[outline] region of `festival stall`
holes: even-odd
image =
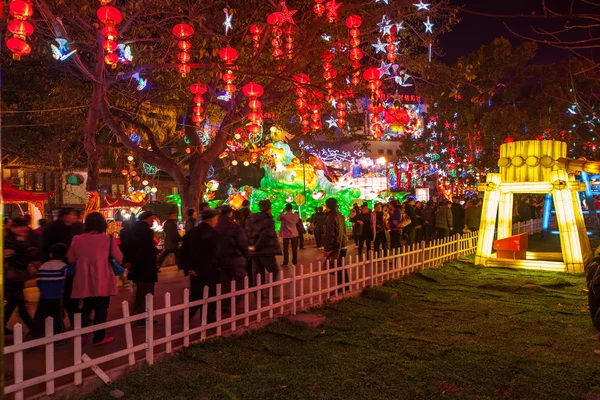
[[[22,204],[26,203],[28,206],[27,212],[31,217],[32,224],[36,224],[45,215],[44,202],[50,199],[54,195],[55,191],[44,193],[36,193],[18,189],[13,186],[13,182],[10,180],[4,180],[2,183],[2,200],[4,204]],[[24,215],[25,213],[21,210]]]
[[[121,220],[127,218],[132,214],[136,214],[144,206],[145,202],[143,201],[138,202],[124,199],[121,194],[118,194],[114,197],[106,196],[100,203],[100,213],[104,216],[108,223],[108,233],[113,234],[118,232],[122,229],[122,224]],[[122,214],[118,213],[122,211]]]

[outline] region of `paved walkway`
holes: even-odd
[[[166,292],[171,292],[171,304],[175,305],[183,303],[183,290],[189,287],[189,280],[175,267],[167,267],[162,269],[159,275],[159,281],[156,286],[154,309],[164,308],[164,296]],[[92,358],[115,352],[126,348],[124,328],[120,326],[107,330],[107,334],[116,338],[113,343],[98,347],[88,343],[83,346],[83,352]],[[24,362],[25,366],[24,380],[44,374],[45,369],[45,354],[43,348],[36,348],[24,353]],[[132,310],[135,288],[120,287],[117,296],[113,297],[110,305],[108,319],[113,320],[123,317],[121,302],[128,301]],[[73,364],[73,341],[69,341],[55,347],[55,371]],[[322,257],[322,250],[316,249],[313,243],[307,243],[305,249],[299,251],[299,264],[304,264],[306,268],[304,273],[308,273],[308,265]],[[31,316],[35,311],[39,295],[37,288],[32,287],[25,289],[28,306]],[[13,384],[13,355],[5,357],[6,385]],[[172,320],[172,332],[178,332],[183,330],[183,312],[173,313]],[[165,330],[165,322],[164,317],[157,318],[158,322],[155,326],[155,339],[163,337]],[[133,327],[134,346],[145,341],[145,330]],[[110,369],[125,362],[123,358],[102,365],[102,369]],[[25,392],[27,396],[44,391],[44,385],[39,385]],[[66,376],[56,381],[56,387],[72,381],[73,376]],[[11,327],[20,321],[15,311],[8,325]],[[355,256],[356,250],[352,244],[349,250],[349,255]],[[7,336],[5,344],[12,344],[13,336]],[[140,359],[144,357],[144,352],[138,352],[135,358]],[[288,276],[289,268],[283,268],[283,276]],[[91,374],[91,370],[84,370],[84,376]],[[183,341],[174,341],[173,346],[179,345]],[[200,321],[198,313],[195,318],[197,325]],[[158,348],[155,352],[159,352],[164,349]],[[297,268],[297,276],[301,269]],[[31,340],[27,336],[24,341]]]

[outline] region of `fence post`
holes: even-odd
[[[83,336],[79,335],[74,337],[74,365],[78,365],[82,363],[82,337]],[[74,314],[74,331],[78,331],[82,326],[81,317],[81,313]],[[82,385],[82,371],[80,370],[74,373],[74,381],[75,385]],[[130,325],[127,326],[131,329]]]
[[[367,268],[367,275],[369,279],[368,282],[368,286],[372,288],[374,286],[373,267],[373,252],[372,249],[369,253],[370,257],[369,262]]]
[[[54,373],[54,342],[50,342],[45,345],[46,370],[46,374]],[[54,321],[52,317],[48,317],[45,321],[45,338],[51,338],[54,334]],[[46,381],[46,395],[53,395],[55,391],[55,383],[53,379]]]
[[[425,241],[421,241],[420,243],[421,253],[421,268],[419,269],[424,270],[425,268],[425,249],[426,245]]]
[[[455,248],[456,258],[457,260],[460,256],[460,238],[462,236],[458,233],[455,234],[456,238],[455,243]]]
[[[131,322],[124,325],[125,333],[126,345],[128,349],[133,347],[133,340]],[[129,306],[127,301],[122,301],[122,310],[124,318],[130,317]],[[132,353],[128,355],[128,361],[130,366],[135,365],[135,355],[136,354]],[[81,362],[81,353],[80,355],[80,364]],[[82,319],[79,313],[79,318]],[[77,323],[76,326],[77,328]],[[80,324],[79,327],[80,329]],[[81,352],[81,347],[80,350]]]
[[[296,292],[296,267],[297,266],[293,265],[290,268],[290,275],[291,280],[290,295],[292,301],[292,305],[291,310],[292,315],[296,315],[297,311]]]
[[[146,306],[146,322],[145,326],[146,340],[146,363],[149,365],[153,365],[154,361],[154,321],[153,298],[153,294],[147,294],[145,298]]]
[[[186,306],[183,311],[184,318],[183,323],[183,329],[184,333],[189,331],[190,319],[189,317],[190,309],[187,305],[189,302],[190,293],[188,288],[184,289],[184,296],[183,294],[184,301],[183,301]],[[183,339],[183,346],[188,348],[190,343],[190,339],[189,335],[185,335]]]
[[[23,383],[23,374],[24,370],[23,361],[23,351],[16,351],[14,354],[14,384]],[[15,345],[23,343],[22,336],[22,325],[18,322],[13,328],[13,342]],[[14,400],[24,400],[24,390],[20,390],[15,392]]]

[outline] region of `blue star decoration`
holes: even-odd
[[[391,29],[393,25],[392,26],[391,20],[388,19],[386,15],[383,15],[381,22],[377,24],[379,27],[379,32],[383,34],[384,35],[389,34],[387,35],[391,34]]]
[[[232,22],[233,14],[230,14],[228,9],[226,8],[223,9],[223,10],[225,14],[225,20],[223,24],[223,25],[225,28],[225,33],[227,37],[229,31],[232,27]]]
[[[428,33],[433,33],[433,28],[434,24],[430,22],[430,18],[428,15],[427,19],[428,20],[424,22],[425,28],[425,32]]]
[[[420,2],[416,4],[414,4],[418,9],[418,11],[428,11],[431,4],[425,3],[424,4],[423,0],[420,0]]]
[[[377,43],[371,45],[375,48],[376,52],[377,55],[379,52],[386,53],[386,43],[381,42],[380,38],[377,38]]]
[[[384,3],[387,5],[389,4],[389,0],[375,0],[375,3],[383,2]]]

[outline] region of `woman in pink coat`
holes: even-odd
[[[109,305],[110,297],[117,294],[117,279],[109,262],[109,248],[113,258],[120,263],[123,256],[114,238],[106,233],[107,224],[103,216],[99,213],[91,213],[86,217],[84,233],[73,238],[68,255],[69,262],[76,264],[71,298],[83,300],[82,317],[82,323],[84,327],[89,325],[91,312],[94,311],[94,325],[106,322]],[[115,338],[105,336],[105,330],[94,331],[93,338],[93,344],[104,344],[111,343]]]

